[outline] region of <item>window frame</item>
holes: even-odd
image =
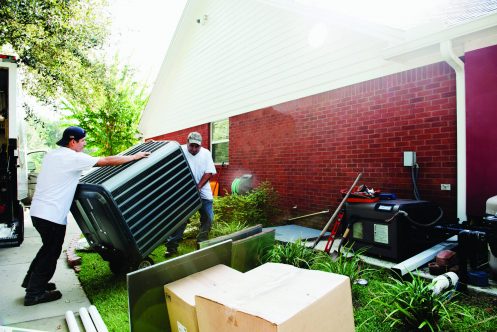
[[[228,143],[228,160],[224,162],[224,165],[229,165],[229,144],[230,138],[229,140],[230,133],[229,135],[230,120],[229,118],[225,118],[220,120],[211,122],[209,127],[210,141],[210,150],[212,154],[214,150],[212,145],[224,143]],[[222,122],[227,120],[228,124],[228,137],[227,139],[215,140],[213,138],[213,132],[214,124],[217,123]],[[214,161],[214,164],[218,166],[223,164],[223,162],[218,162]],[[214,156],[213,154],[213,158],[214,160]]]

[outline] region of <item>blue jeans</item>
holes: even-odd
[[[197,237],[197,243],[204,241],[208,239],[208,235],[211,228],[214,217],[213,208],[213,201],[206,199],[201,199],[202,204],[200,210],[200,228],[199,233]],[[186,228],[188,221],[182,225],[167,239],[166,245],[168,252],[175,252],[183,238],[183,234]]]

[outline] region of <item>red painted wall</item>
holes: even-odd
[[[495,137],[497,125],[497,46],[473,51],[465,54],[466,93],[467,107],[467,212],[469,216],[481,216],[485,214],[485,203],[488,198],[497,195],[497,141]]]
[[[409,168],[403,167],[403,151],[416,151],[420,167],[418,187],[422,198],[435,202],[442,206],[448,218],[456,218],[456,122],[455,75],[448,65],[440,63],[361,83],[244,114],[230,118],[230,160],[221,177],[221,189],[228,189],[234,178],[246,173],[254,174],[256,182],[269,180],[281,195],[283,207],[290,208],[295,206],[304,211],[319,211],[326,208],[335,208],[341,197],[339,191],[350,186],[360,171],[364,173],[361,183],[388,192],[395,192],[399,198],[413,198]],[[179,136],[186,136],[190,129],[157,137],[170,139]],[[452,191],[440,191],[440,183],[452,184]],[[193,128],[197,130],[208,130],[206,126]]]

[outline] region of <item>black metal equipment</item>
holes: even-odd
[[[24,214],[22,205],[18,199],[17,182],[17,139],[8,139],[8,146],[4,144],[0,147],[0,248],[20,246],[24,239]]]
[[[459,271],[460,281],[463,285],[468,283],[468,264],[471,271],[477,271],[488,262],[488,246],[492,255],[497,256],[497,216],[486,216],[478,223],[471,225],[466,223],[458,224],[439,225],[435,227],[438,231],[442,231],[447,235],[458,235],[458,247],[457,252],[459,259]],[[493,276],[497,281],[497,274]]]
[[[430,226],[440,221],[443,214],[442,210],[436,205],[427,201],[398,199],[381,201],[374,203],[346,203],[346,222],[351,229],[349,242],[352,242],[355,249],[364,248],[366,253],[397,262],[402,261],[432,246],[443,239],[440,235],[429,231]]]
[[[179,144],[173,141],[152,141],[135,146],[124,153],[124,155],[131,155],[141,151],[151,152],[150,156],[134,162],[114,167],[103,167],[91,172],[80,180],[71,209],[73,215],[91,247],[101,255],[103,259],[109,261],[111,270],[116,273],[123,272],[150,265],[149,254],[200,208],[201,202],[194,178]]]

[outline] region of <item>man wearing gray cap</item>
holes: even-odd
[[[79,127],[69,127],[64,130],[62,138],[57,143],[60,147],[47,153],[43,160],[30,210],[31,217],[33,225],[40,235],[42,240],[42,245],[36,256],[32,262],[22,283],[22,287],[26,288],[26,293],[24,301],[24,305],[28,306],[60,299],[62,295],[56,288],[55,284],[49,282],[55,273],[57,261],[60,255],[64,240],[67,222],[67,216],[82,172],[90,169],[94,166],[116,166],[149,156],[149,152],[139,152],[133,155],[124,156],[93,157],[82,152],[86,144],[85,138],[86,134],[85,130]]]
[[[208,239],[208,234],[211,228],[214,217],[213,210],[213,196],[209,181],[213,174],[216,174],[216,169],[210,151],[201,146],[202,140],[201,134],[197,132],[191,132],[187,138],[187,144],[182,146],[183,151],[191,169],[199,191],[202,203],[200,210],[200,222],[201,224],[199,233],[197,237],[197,243]],[[166,244],[167,250],[164,256],[169,257],[177,253],[179,243],[182,239],[186,226],[186,222],[167,240]]]

